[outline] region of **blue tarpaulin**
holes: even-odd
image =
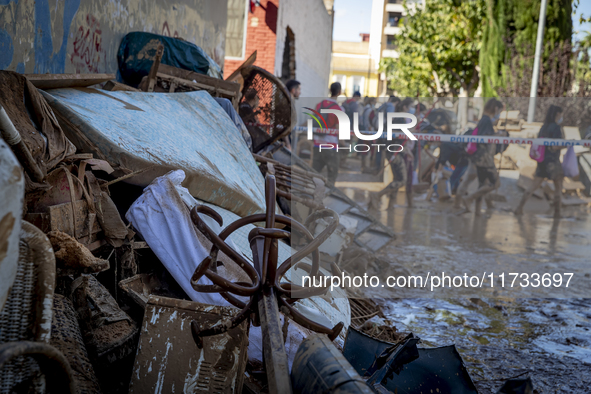
[[[143,32],[133,32],[123,36],[117,55],[120,75],[127,84],[137,87],[143,77],[148,75],[156,54],[157,46],[161,43],[164,47],[161,63],[179,68],[196,72],[214,77],[221,78],[222,73],[220,67],[207,55],[203,49],[192,43],[181,39]]]

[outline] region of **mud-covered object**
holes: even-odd
[[[125,312],[120,309],[116,301],[102,284],[91,275],[83,275],[72,282],[72,293],[71,297],[75,306],[82,332],[91,355],[99,358],[108,354],[116,354],[115,358],[108,358],[112,362],[129,354],[131,350],[130,344],[137,331],[137,327],[135,323]]]
[[[47,102],[39,92],[23,75],[9,71],[0,71],[0,102],[44,175],[53,168],[67,156],[75,153],[76,149],[64,134],[59,124]]]
[[[65,233],[58,231],[50,231],[48,236],[55,252],[56,259],[58,263],[58,267],[63,270],[65,269],[68,273],[73,270],[77,273],[83,272],[87,273],[94,272],[100,272],[109,269],[109,261],[98,258],[93,255],[88,248],[79,242],[73,237]]]
[[[88,356],[80,330],[72,303],[69,299],[61,295],[56,294],[53,303],[53,320],[51,330],[51,339],[50,344],[63,353],[72,368],[73,373],[73,377],[76,383],[77,393],[82,394],[100,393],[100,387],[93,368]]]
[[[132,32],[124,36],[119,47],[117,57],[120,73],[124,81],[131,86],[137,87],[143,77],[148,75],[155,57],[158,46],[162,44],[164,48],[161,63],[171,66],[200,73],[214,77],[221,78],[222,73],[220,67],[207,55],[203,49],[192,43],[181,39],[143,32]]]
[[[293,102],[290,95],[285,86],[278,78],[266,70],[256,66],[250,66],[242,69],[241,72],[244,82],[242,92],[243,97],[241,105],[246,104],[246,93],[251,90],[255,91],[259,99],[259,104],[255,112],[257,116],[244,116],[245,111],[240,111],[241,116],[248,128],[250,122],[260,123],[266,126],[265,131],[271,136],[262,142],[257,141],[257,136],[253,135],[251,128],[249,131],[253,137],[253,151],[256,153],[280,139],[289,135],[293,127],[297,122],[297,116]]]
[[[51,305],[54,296],[55,276],[55,259],[48,239],[39,229],[26,221],[22,221],[19,243],[19,258],[15,281],[12,286],[6,303],[0,312],[0,344],[21,341],[34,341],[42,343],[49,343],[51,333],[52,311]],[[19,356],[4,364],[0,371],[0,393],[12,393],[13,388],[19,384],[33,388],[33,392],[42,392],[44,382],[38,362],[29,356]]]
[[[190,327],[192,320],[205,327],[218,324],[236,316],[240,310],[236,308],[206,305],[194,302],[163,297],[151,296],[147,304],[129,389],[129,393],[170,393],[179,392],[196,394],[201,393],[241,393],[247,358],[248,332],[248,321],[244,321],[238,325],[221,334],[204,338],[202,348],[197,347],[193,338]]]

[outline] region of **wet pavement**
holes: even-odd
[[[387,197],[383,197],[381,210],[372,212],[385,224],[394,229],[398,239],[380,251],[380,257],[391,264],[375,272],[381,276],[404,273],[416,274],[444,271],[451,274],[481,274],[485,272],[574,272],[571,286],[529,288],[525,290],[501,291],[497,288],[454,289],[450,292],[423,292],[420,298],[409,298],[408,293],[397,291],[365,293],[369,296],[378,297],[386,315],[394,322],[400,331],[411,331],[422,338],[424,347],[441,346],[455,343],[463,357],[480,393],[495,393],[506,379],[518,376],[530,376],[538,393],[591,393],[591,234],[591,217],[587,206],[570,207],[564,210],[562,219],[556,221],[551,217],[548,202],[533,198],[526,207],[526,215],[517,219],[509,210],[517,204],[522,192],[516,185],[517,171],[503,171],[500,192],[508,201],[497,204],[492,214],[478,217],[473,214],[456,215],[451,202],[425,201],[425,195],[415,195],[413,209],[406,208],[404,192],[398,194],[397,205],[393,211],[386,211]],[[357,175],[343,171],[336,184],[350,197],[366,207],[369,200],[369,192],[381,189],[384,185],[372,178],[360,183]]]

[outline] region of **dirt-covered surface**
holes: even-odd
[[[538,393],[591,393],[591,277],[591,220],[588,207],[568,207],[561,220],[553,220],[547,201],[534,198],[527,204],[523,218],[516,218],[510,211],[519,201],[521,190],[516,186],[517,172],[503,171],[500,193],[507,197],[507,202],[498,203],[490,214],[477,217],[472,213],[457,216],[450,202],[425,201],[425,195],[416,195],[413,209],[406,208],[404,193],[399,193],[394,211],[386,212],[387,198],[383,198],[381,211],[373,213],[397,233],[397,239],[381,251],[381,257],[391,262],[391,267],[382,267],[381,276],[402,272],[412,274],[444,272],[452,274],[494,272],[574,272],[573,282],[570,287],[530,288],[526,291],[507,292],[498,288],[454,289],[450,292],[427,291],[419,298],[410,298],[400,291],[376,291],[372,297],[382,297],[380,303],[387,318],[393,321],[400,331],[412,331],[422,339],[422,346],[431,347],[456,344],[480,393],[495,393],[506,379],[530,376]],[[336,185],[361,204],[367,204],[369,193],[384,186],[376,182],[354,182],[354,177],[342,174]]]

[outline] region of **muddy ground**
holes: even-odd
[[[502,171],[500,192],[508,201],[497,204],[492,214],[476,217],[473,213],[457,216],[450,202],[425,201],[426,195],[415,195],[413,209],[407,209],[403,192],[399,193],[394,211],[387,212],[387,198],[383,197],[381,210],[373,213],[394,230],[398,238],[380,252],[382,257],[412,273],[422,271],[471,272],[475,273],[494,270],[517,271],[532,267],[541,273],[554,270],[568,269],[574,272],[579,284],[570,288],[532,289],[527,293],[500,293],[494,290],[458,291],[452,295],[434,292],[423,298],[401,298],[394,293],[382,298],[380,302],[386,315],[394,322],[400,331],[411,331],[420,336],[425,347],[455,344],[462,355],[474,382],[481,393],[495,393],[506,379],[518,376],[530,376],[538,393],[591,393],[591,279],[589,273],[591,264],[591,219],[588,206],[564,209],[564,219],[553,220],[547,201],[533,198],[528,204],[523,218],[516,218],[510,211],[518,202],[522,192],[516,185],[518,171]],[[362,175],[356,169],[358,164],[354,160],[347,163],[351,170],[342,169],[336,184],[350,197],[367,207],[370,191],[377,191],[385,185],[378,179]]]

